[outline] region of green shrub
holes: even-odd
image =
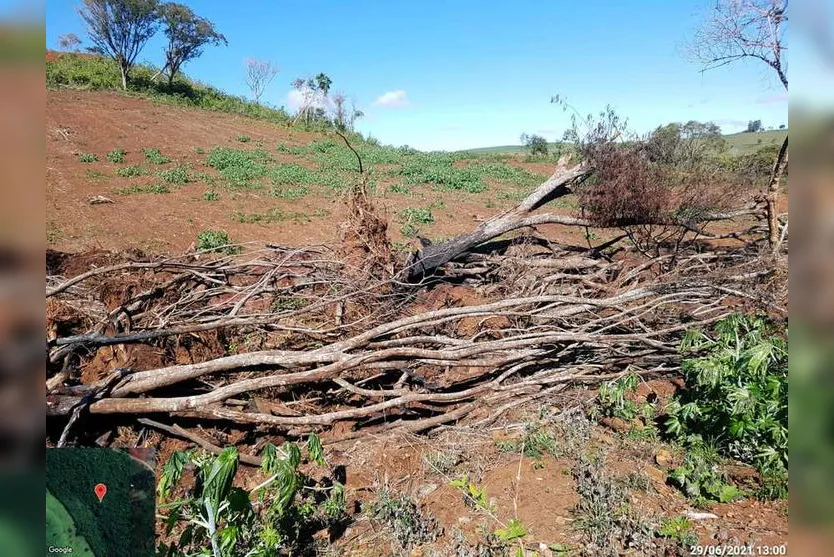
[[[148,170],[138,165],[130,165],[123,167],[119,168],[116,172],[118,176],[123,177],[132,177],[137,176],[144,175],[148,174]]]
[[[277,186],[292,185],[313,184],[319,182],[320,175],[298,164],[292,163],[287,164],[280,164],[270,170],[270,175],[273,185]]]
[[[198,233],[197,244],[197,249],[201,251],[220,252],[230,254],[240,253],[240,246],[231,246],[232,242],[227,232],[220,230],[205,230]]]
[[[207,161],[208,165],[218,170],[231,188],[249,188],[253,187],[252,181],[261,178],[267,174],[267,164],[271,159],[268,153],[263,150],[241,150],[218,147],[210,151]]]
[[[629,373],[618,379],[602,383],[599,390],[599,401],[601,414],[607,417],[614,417],[629,421],[642,417],[649,423],[654,417],[655,407],[649,402],[639,405],[624,395],[636,391],[640,381],[639,376],[633,373]]]
[[[121,87],[121,80],[118,67],[112,60],[103,57],[74,54],[64,54],[56,59],[46,63],[46,82],[48,86],[67,86],[75,88],[92,89],[117,89]]]
[[[308,153],[308,147],[298,146],[293,147],[291,146],[287,146],[280,142],[275,149],[279,152],[291,154],[296,156],[300,156]]]
[[[172,192],[165,184],[155,184],[157,185],[143,186],[132,186],[115,190],[120,195],[127,195],[148,193],[151,194],[167,194]]]
[[[159,149],[153,148],[145,148],[143,152],[147,161],[153,164],[161,165],[170,162],[171,159],[162,155]]]
[[[121,148],[117,148],[109,152],[106,156],[109,161],[116,164],[124,162],[125,151]]]
[[[216,192],[214,191],[209,190],[209,191],[204,192],[203,196],[204,200],[209,201],[214,201],[218,200],[218,196]]]
[[[415,236],[419,230],[417,225],[422,224],[429,224],[434,222],[431,206],[428,208],[407,208],[399,213],[400,222],[404,222],[400,232],[405,236]]]
[[[659,536],[675,540],[687,550],[698,544],[698,536],[692,532],[693,524],[683,515],[664,519],[657,531]]]
[[[187,183],[191,180],[189,176],[189,167],[186,165],[179,165],[179,166],[159,172],[158,176],[168,183],[175,184],[183,184]]]
[[[403,176],[408,184],[431,184],[443,189],[478,193],[484,191],[487,187],[477,173],[467,168],[459,169],[453,166],[455,159],[451,154],[443,153],[427,153],[408,158],[400,168],[394,171],[395,175]]]
[[[720,471],[718,454],[714,447],[708,446],[699,441],[694,443],[689,446],[682,464],[670,472],[668,477],[671,483],[677,486],[699,507],[706,507],[709,502],[715,501],[725,503],[732,501],[741,495],[740,491],[734,486],[728,483],[727,476]]]
[[[83,163],[90,163],[98,161],[97,155],[90,153],[82,153],[78,155],[78,160]]]
[[[668,407],[667,432],[679,439],[714,444],[721,454],[755,466],[766,480],[762,496],[779,497],[787,494],[788,452],[788,373],[787,343],[775,326],[761,318],[734,314],[717,323],[711,336],[698,330],[687,333],[680,347],[685,357],[681,364],[687,386]]]
[[[239,142],[243,143],[247,143],[252,140],[251,139],[249,136],[240,135],[242,136],[237,136],[236,139]]]
[[[526,187],[537,185],[544,181],[546,177],[503,163],[493,163],[477,161],[466,166],[465,169],[481,179],[490,178],[503,183]]]

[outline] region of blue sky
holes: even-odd
[[[209,47],[201,58],[184,66],[188,75],[235,94],[248,95],[244,79],[244,61],[248,56],[271,60],[282,69],[261,100],[277,106],[290,106],[291,80],[325,71],[333,80],[333,90],[346,92],[367,115],[356,127],[388,144],[407,144],[420,149],[458,149],[518,143],[522,131],[558,140],[569,123],[569,115],[549,102],[551,95],[561,94],[582,113],[597,112],[610,103],[640,133],[661,124],[692,119],[717,122],[727,134],[742,130],[749,119],[761,119],[766,127],[787,123],[788,102],[782,87],[765,65],[751,60],[705,73],[683,58],[682,45],[710,4],[709,0],[667,0],[559,2],[506,2],[459,0],[440,2],[321,1],[315,2],[201,0],[186,2],[199,14],[213,21],[230,42],[228,47]],[[73,32],[84,38],[83,24],[75,9],[80,2],[57,0],[46,3],[47,45],[54,48],[60,34]],[[161,65],[163,37],[160,32],[141,53],[138,60]]]

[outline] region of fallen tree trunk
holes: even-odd
[[[484,222],[471,233],[456,237],[440,244],[427,246],[410,261],[407,270],[407,280],[419,279],[478,245],[516,229],[537,224],[554,223],[578,226],[587,226],[591,224],[581,219],[559,215],[542,215],[537,218],[529,219],[530,213],[548,202],[572,192],[571,186],[588,176],[592,170],[582,163],[566,169],[560,160],[559,168],[542,184],[516,208]]]
[[[516,207],[484,222],[470,233],[458,236],[440,244],[430,244],[412,255],[406,265],[406,280],[417,282],[443,265],[465,254],[477,246],[511,231],[526,227],[547,224],[593,228],[602,228],[600,224],[588,219],[552,213],[531,214],[547,203],[574,192],[574,186],[579,184],[593,172],[593,168],[584,162],[568,168],[564,166],[565,159],[559,161],[557,170]],[[729,219],[761,213],[752,205],[740,209],[702,214],[698,216],[697,222],[710,222]],[[671,216],[668,222],[647,222],[639,224],[677,225],[685,229],[692,227],[692,222],[675,222]],[[610,224],[607,228],[617,228],[618,224]],[[783,163],[779,175],[784,169]],[[775,200],[772,209],[775,211]]]

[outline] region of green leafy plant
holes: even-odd
[[[309,189],[305,186],[293,187],[279,187],[277,186],[272,188],[272,195],[279,198],[284,199],[296,200],[304,197],[309,193]]]
[[[682,366],[687,386],[667,408],[666,430],[671,436],[686,443],[691,439],[695,443],[704,442],[715,445],[719,453],[752,465],[760,472],[764,481],[760,495],[769,498],[786,496],[788,467],[788,411],[787,342],[773,325],[761,318],[734,314],[718,322],[711,335],[698,331],[689,331],[681,343],[681,350],[685,357]]]
[[[171,159],[162,155],[160,150],[156,148],[144,148],[143,152],[147,161],[153,164],[160,165],[168,163]]]
[[[403,225],[400,230],[403,235],[409,237],[415,236],[419,231],[418,224],[429,224],[434,222],[434,218],[431,207],[427,208],[412,208],[410,207],[403,210],[399,213],[399,218]]]
[[[190,167],[187,165],[179,165],[174,168],[167,169],[159,172],[158,176],[168,183],[175,184],[185,184],[192,180],[189,176]]]
[[[106,156],[109,161],[116,164],[124,162],[125,150],[120,148],[118,148],[109,152]]]
[[[218,147],[211,150],[207,159],[207,164],[217,170],[231,188],[239,188],[243,189],[256,187],[252,182],[267,175],[267,164],[272,160],[266,150],[241,150]]]
[[[239,253],[241,248],[238,246],[233,246],[230,238],[227,232],[220,230],[205,230],[198,233],[197,244],[197,249],[202,251],[215,252],[221,252],[229,254]]]
[[[388,192],[393,193],[407,195],[411,193],[411,189],[407,185],[400,183],[394,184],[388,187],[387,190]]]
[[[629,373],[618,379],[602,383],[599,390],[599,398],[600,410],[604,416],[620,418],[626,420],[633,420],[643,413],[649,412],[642,408],[632,400],[626,398],[625,394],[635,392],[639,384],[640,379],[639,376],[633,373]]]
[[[206,190],[203,195],[203,199],[207,201],[214,201],[218,200],[218,193],[212,190]]]
[[[556,457],[562,456],[557,438],[555,432],[540,423],[529,423],[525,425],[524,435],[519,438],[505,441],[501,440],[494,442],[498,449],[504,452],[523,452],[524,457],[539,459],[545,455],[550,455]]]
[[[320,440],[312,434],[306,444],[306,457],[295,443],[286,443],[280,448],[268,443],[263,449],[261,471],[267,478],[249,492],[233,485],[240,461],[235,447],[226,448],[216,457],[200,452],[175,452],[164,465],[157,489],[162,515],[166,525],[165,535],[176,540],[160,546],[160,554],[211,555],[215,557],[228,557],[240,555],[260,556],[301,553],[313,545],[312,534],[324,527],[338,523],[346,518],[343,484],[324,478],[317,483],[300,471],[301,466],[307,464],[325,465]],[[172,498],[187,466],[195,469],[195,484],[188,498]]]
[[[698,540],[697,536],[691,531],[693,526],[690,520],[683,516],[675,516],[663,520],[657,531],[659,536],[676,540],[683,547],[688,548],[697,544]]]
[[[670,482],[680,488],[689,498],[693,499],[696,506],[705,507],[712,501],[727,503],[741,496],[740,490],[726,481],[726,476],[721,473],[719,466],[719,457],[715,449],[698,442],[689,448],[682,464],[670,472],[668,477]]]
[[[97,155],[93,153],[82,153],[78,155],[78,160],[83,163],[90,163],[98,161]]]
[[[493,506],[489,501],[485,488],[479,486],[475,483],[470,481],[468,476],[464,475],[454,480],[450,481],[449,485],[458,489],[462,492],[467,506],[488,512],[493,512]]]
[[[523,537],[527,535],[528,531],[521,521],[517,519],[510,519],[505,528],[496,529],[494,534],[506,542],[509,542]]]
[[[251,139],[249,136],[242,135],[238,136],[237,135],[236,140],[239,142],[243,143],[247,143],[252,140]]]
[[[138,165],[130,165],[128,166],[122,167],[116,170],[117,175],[121,177],[132,177],[137,176],[144,175],[148,174],[148,170]]]

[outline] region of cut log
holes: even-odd
[[[591,225],[589,222],[569,216],[547,214],[530,217],[531,213],[548,202],[571,193],[572,187],[590,174],[591,168],[582,163],[571,167],[564,167],[564,158],[549,179],[542,184],[514,209],[481,223],[472,233],[458,236],[444,243],[428,245],[411,260],[407,274],[408,280],[418,280],[448,262],[465,253],[476,246],[513,230],[538,224],[555,223],[579,226]]]

